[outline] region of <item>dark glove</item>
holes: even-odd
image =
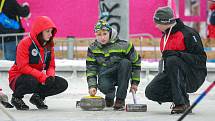
[[[54,85],[55,81],[55,77],[51,76],[50,76],[46,78],[45,84],[46,88],[50,88]]]
[[[172,50],[167,50],[162,53],[162,57],[165,58],[172,56],[175,56],[180,57],[181,56],[181,52]]]

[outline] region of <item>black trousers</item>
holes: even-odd
[[[189,102],[189,95],[186,93],[196,91],[202,84],[204,81],[206,74],[204,71],[199,71],[201,70],[194,69],[189,65],[185,63],[182,59],[176,56],[171,56],[166,59],[165,64],[164,71],[158,74],[147,86],[145,90],[145,94],[148,99],[159,102],[159,103],[166,102],[172,102],[177,105],[182,104],[188,104]]]
[[[116,98],[123,99],[125,99],[127,95],[127,92],[129,81],[131,77],[131,62],[127,59],[123,59],[117,64],[116,64],[111,68],[105,69],[101,69],[98,78],[98,87],[101,92],[105,94],[105,98],[108,99],[114,99],[115,97],[115,92],[116,94]],[[117,91],[116,90],[115,86],[118,86]]]
[[[37,93],[43,98],[54,95],[58,94],[66,90],[68,86],[68,85],[67,81],[63,78],[61,77],[55,76],[55,80],[53,86],[48,88],[46,85],[44,85],[40,84],[36,78],[30,75],[26,75],[24,74],[19,77],[18,77],[16,81],[15,88],[13,95],[14,97],[23,98],[25,94]]]

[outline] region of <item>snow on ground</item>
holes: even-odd
[[[145,98],[144,93],[145,88],[148,83],[152,80],[154,76],[150,74],[147,78],[142,76],[138,92],[137,93],[137,102],[143,104],[147,104],[148,108],[148,112],[133,112],[117,111],[113,111],[112,108],[106,108],[102,111],[84,111],[79,108],[76,108],[76,101],[80,100],[84,96],[88,95],[87,88],[86,78],[84,76],[76,78],[73,74],[71,77],[64,77],[69,81],[69,86],[67,90],[63,93],[58,95],[46,98],[46,103],[50,108],[47,110],[40,110],[36,109],[36,107],[29,103],[30,95],[26,95],[24,99],[25,103],[30,106],[30,111],[18,111],[15,109],[5,109],[18,121],[176,121],[180,115],[170,115],[170,111],[171,111],[170,107],[171,103],[164,103],[161,105],[155,102],[149,100]],[[215,87],[209,93],[194,109],[192,114],[188,115],[183,121],[214,121],[215,107]],[[212,82],[205,81],[201,88],[195,93],[190,95],[191,103],[198,97],[200,93],[204,91],[210,84]],[[0,121],[10,121],[10,120],[0,109]],[[7,81],[2,81],[1,79],[0,84],[4,90],[8,90]],[[132,97],[130,93],[127,94],[126,104],[132,103]],[[61,66],[67,66],[72,63],[65,61],[62,65],[62,61],[56,62],[57,64],[61,64]],[[10,91],[5,92],[11,97],[12,92]],[[80,64],[84,64],[84,61],[78,61],[78,65]],[[104,96],[99,91],[97,95]],[[6,61],[5,64],[9,64]]]

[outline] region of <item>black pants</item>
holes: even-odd
[[[37,79],[30,75],[24,75],[24,74],[17,78],[15,88],[13,95],[14,97],[23,98],[25,94],[38,93],[41,97],[46,98],[44,97],[55,95],[60,93],[66,90],[68,86],[68,85],[67,81],[63,78],[61,77],[55,76],[55,80],[53,86],[48,88],[46,85],[41,85],[38,81]]]
[[[115,93],[116,89],[115,86],[118,86],[116,94],[116,98],[123,99],[125,99],[126,98],[129,81],[129,80],[131,76],[131,62],[129,60],[125,59],[123,59],[117,64],[116,64],[111,68],[105,69],[101,69],[100,72],[98,80],[98,87],[101,92],[105,94],[105,98],[108,99],[114,99],[115,97]]]
[[[147,86],[145,92],[146,97],[151,100],[156,101],[160,103],[165,102],[172,102],[177,105],[180,104],[188,104],[189,102],[189,97],[187,93],[188,92],[193,92],[197,90],[201,85],[204,81],[206,74],[201,71],[194,69],[189,65],[184,62],[183,60],[176,56],[171,56],[166,59],[165,64],[164,71],[156,76],[155,77]],[[198,78],[201,77],[203,78]]]

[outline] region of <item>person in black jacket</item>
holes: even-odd
[[[4,34],[19,33],[23,33],[25,32],[23,27],[22,26],[20,19],[20,17],[29,17],[30,15],[30,11],[28,3],[24,3],[21,5],[15,0],[1,0],[0,2],[2,6],[2,8],[0,8],[1,12],[2,15],[2,12],[5,16],[9,18],[9,20],[13,22],[18,24],[12,24],[12,26],[8,26],[8,25],[5,26],[3,21],[5,21],[5,19],[0,18],[0,34]],[[0,48],[4,50],[4,59],[9,60],[15,60],[16,50],[16,46],[18,41],[22,39],[23,36],[8,36],[4,37],[0,36]],[[1,41],[3,40],[4,42]],[[16,27],[13,27],[14,26]]]
[[[164,102],[173,102],[173,106],[171,112],[171,114],[179,113],[183,113],[190,106],[189,97],[188,93],[192,93],[196,91],[203,83],[207,74],[206,62],[207,58],[206,54],[203,47],[201,39],[198,33],[193,29],[183,24],[183,23],[179,18],[175,20],[172,9],[169,7],[162,7],[157,9],[154,15],[154,21],[157,28],[163,32],[163,36],[162,36],[160,44],[160,48],[162,53],[162,59],[159,65],[160,65],[159,70],[161,70],[147,86],[145,90],[145,94],[147,98],[151,100],[156,101],[160,104]],[[164,64],[164,70],[162,66],[162,65]]]

